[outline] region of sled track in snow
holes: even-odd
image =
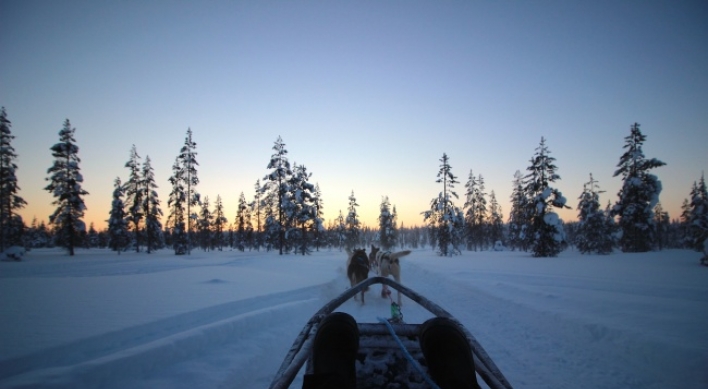
[[[425,280],[421,285],[407,285],[434,300],[458,318],[477,338],[515,387],[544,389],[567,388],[657,388],[674,387],[678,382],[684,388],[702,388],[706,376],[700,364],[706,353],[654,340],[648,340],[633,332],[612,327],[601,321],[596,322],[579,320],[564,312],[553,312],[538,302],[548,297],[539,294],[531,304],[524,300],[530,291],[525,288],[518,288],[519,283],[510,284],[493,282],[495,288],[516,290],[513,300],[495,295],[472,282],[441,275],[411,262],[404,270],[411,282]],[[690,367],[680,366],[674,355],[690,355]],[[557,371],[573,371],[572,380],[566,381]],[[663,365],[663,370],[647,371],[645,366]],[[524,276],[522,285],[529,282],[529,278]],[[531,284],[538,281],[531,277]],[[691,374],[681,374],[687,370]]]
[[[75,387],[77,382],[82,382],[84,387],[102,387],[119,382],[124,376],[139,377],[237,340],[241,333],[263,330],[262,322],[276,323],[286,321],[296,312],[317,305],[328,283],[279,293],[226,303],[178,315],[146,324],[87,338],[59,346],[41,350],[21,357],[0,361],[0,388]]]

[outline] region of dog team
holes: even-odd
[[[371,269],[378,275],[384,277],[392,276],[396,282],[401,283],[401,273],[400,258],[410,254],[411,250],[407,250],[396,252],[384,251],[371,244],[371,252],[367,255],[365,249],[361,249],[347,250],[348,257],[347,264],[347,276],[352,287],[367,279]],[[385,298],[390,296],[391,292],[387,285],[382,285],[381,297]],[[364,294],[368,289],[368,287],[361,291],[361,301],[364,305]],[[401,306],[401,293],[397,291],[397,304]]]

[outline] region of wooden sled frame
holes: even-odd
[[[283,389],[288,388],[304,364],[311,358],[313,340],[319,324],[324,318],[338,307],[364,289],[374,284],[382,284],[390,286],[420,305],[436,316],[449,318],[455,322],[465,334],[473,352],[476,372],[491,389],[512,389],[510,384],[474,336],[449,313],[439,306],[416,292],[388,278],[380,277],[373,277],[365,280],[344,292],[340,295],[326,304],[310,318],[295,340],[270,385],[270,389]],[[361,338],[383,337],[392,339],[387,326],[382,323],[357,323]],[[411,339],[416,338],[419,331],[420,324],[391,324],[397,336]],[[389,347],[379,340],[372,343],[360,342],[360,348]]]

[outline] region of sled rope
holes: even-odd
[[[384,323],[388,329],[392,336],[403,352],[404,355],[409,362],[414,368],[424,379],[432,389],[440,389],[440,387],[424,372],[419,364],[414,359],[405,347],[400,338],[396,335],[395,331],[388,320],[378,317],[379,322]]]

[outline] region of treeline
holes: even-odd
[[[585,253],[607,254],[618,248],[627,253],[670,248],[690,248],[700,250],[708,234],[708,194],[703,176],[692,185],[689,198],[684,201],[680,218],[672,220],[659,203],[661,183],[651,170],[665,165],[661,160],[644,157],[642,146],[646,139],[636,123],[632,125],[614,175],[622,178],[623,184],[614,203],[600,204],[599,195],[603,192],[591,173],[578,200],[578,222],[564,223],[555,212],[555,208],[569,208],[567,199],[553,185],[560,179],[555,162],[543,137],[524,175],[517,171],[512,182],[511,209],[506,222],[494,191],[486,192],[483,176],[469,171],[462,207],[456,206],[455,184],[459,184],[446,154],[442,156],[437,181],[443,189],[422,214],[425,226],[404,228],[397,221],[396,209],[385,195],[382,199],[377,226],[364,226],[359,219],[355,194],[352,190],[346,212],[325,223],[321,190],[304,164],[290,164],[285,143],[280,137],[274,142],[272,154],[266,166],[267,173],[255,182],[255,196],[249,201],[240,193],[235,216],[230,222],[219,194],[214,201],[199,193],[197,145],[189,128],[183,146],[177,151],[169,182],[170,190],[164,214],[149,155],[143,161],[134,144],[125,166],[128,170],[127,179],[116,177],[107,228],[98,232],[92,224],[87,229],[83,220],[85,209],[79,151],[73,136],[75,130],[67,118],[59,134],[59,142],[50,147],[54,160],[48,171],[46,190],[52,194],[56,208],[46,225],[34,219],[28,228],[17,211],[28,204],[19,195],[10,122],[3,107],[0,113],[0,253],[13,244],[31,248],[63,246],[72,255],[75,248],[109,248],[117,252],[170,249],[177,255],[189,254],[192,249],[213,250],[277,250],[280,254],[289,253],[305,254],[322,249],[346,249],[376,244],[387,250],[395,248],[432,248],[444,256],[479,250],[503,249],[527,251],[538,257],[553,256],[570,247]]]
[[[591,173],[578,202],[578,222],[564,223],[553,209],[569,208],[566,197],[553,185],[560,179],[555,162],[543,137],[532,158],[524,176],[518,170],[514,176],[510,215],[506,224],[501,221],[503,217],[493,190],[487,198],[482,175],[475,176],[471,170],[467,181],[464,205],[459,208],[454,201],[459,198],[454,188],[459,182],[454,174],[447,155],[443,154],[436,182],[442,184],[442,191],[431,202],[430,209],[423,213],[431,235],[431,242],[441,256],[460,254],[462,249],[471,250],[507,247],[512,250],[530,251],[535,257],[552,257],[568,247],[574,247],[583,253],[607,254],[616,249],[626,252],[643,252],[666,248],[690,248],[702,251],[704,241],[708,238],[708,194],[703,176],[693,184],[690,195],[684,202],[680,219],[671,221],[658,199],[662,189],[661,181],[650,171],[666,164],[658,159],[645,157],[641,147],[646,140],[638,123],[631,125],[630,134],[625,137],[624,153],[620,158],[614,176],[622,177],[623,183],[615,203],[610,202],[603,208],[599,202],[600,186]]]

